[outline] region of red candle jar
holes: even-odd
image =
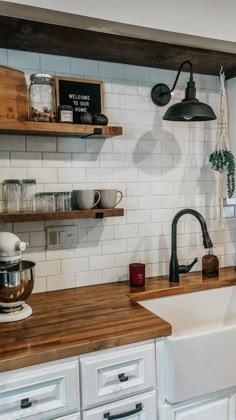
[[[145,264],[141,263],[133,263],[129,265],[129,272],[130,286],[133,287],[144,287],[145,283]]]

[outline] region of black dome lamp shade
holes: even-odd
[[[176,86],[182,67],[187,63],[190,67],[190,78],[187,84],[185,91],[185,97],[181,102],[174,104],[168,108],[166,112],[163,117],[164,120],[175,121],[204,121],[215,120],[216,116],[213,110],[209,105],[199,101],[196,97],[196,92],[195,83],[193,80],[193,76],[192,63],[189,61],[184,61],[180,66],[173,86],[171,91],[167,85],[160,83],[153,87],[151,93],[151,97],[154,103],[159,106],[164,106],[168,104],[171,98],[171,92],[173,92]]]

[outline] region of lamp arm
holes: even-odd
[[[193,81],[193,69],[192,62],[187,60],[183,62],[182,63],[179,68],[177,75],[172,88],[170,91],[170,93],[173,92],[176,86],[182,69],[185,64],[188,63],[190,67],[190,81]]]

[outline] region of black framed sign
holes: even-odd
[[[73,108],[73,122],[81,125],[80,116],[81,114],[87,112],[91,114],[99,113],[103,113],[104,104],[103,83],[102,81],[96,81],[83,79],[60,77],[56,77],[56,95],[57,105],[71,105]]]

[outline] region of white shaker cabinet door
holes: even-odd
[[[160,410],[160,416],[159,420],[235,420],[235,395],[231,395],[229,396],[224,396],[209,400],[196,403],[193,405],[187,404],[189,405],[184,406],[184,403],[176,405],[163,404],[163,406]]]

